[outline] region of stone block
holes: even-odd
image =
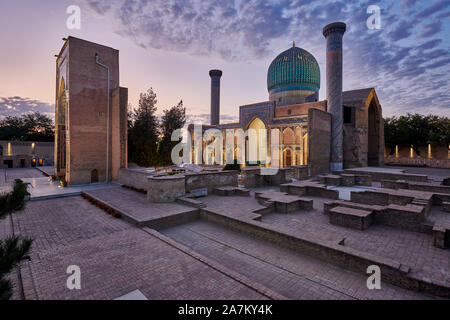
[[[229,186],[238,186],[238,171],[234,170],[228,170],[226,171],[200,172],[201,173],[186,173],[186,185],[185,187],[188,192],[195,189],[207,188],[209,193],[212,193],[214,189],[218,187]]]
[[[368,175],[355,174],[355,184],[358,185],[367,186],[371,186],[372,184],[372,177]]]
[[[341,176],[335,175],[326,175],[325,177],[324,175],[325,184],[327,185],[340,186],[341,184]]]
[[[208,189],[206,188],[201,188],[197,189],[194,189],[190,190],[190,195],[196,198],[200,197],[204,197],[208,195]]]
[[[365,230],[371,225],[372,221],[372,213],[369,211],[338,206],[333,208],[329,211],[329,220],[331,224],[343,226],[361,230]]]
[[[182,175],[169,175],[167,176],[152,176],[148,177],[148,181],[147,198],[150,202],[174,202],[177,198],[185,196],[185,177]]]
[[[355,183],[355,175],[351,174],[341,174],[341,185],[344,186],[353,186]]]
[[[324,214],[329,215],[331,209],[339,205],[334,201],[328,201],[330,202],[326,202],[324,203],[323,212]]]

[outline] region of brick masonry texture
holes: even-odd
[[[23,235],[29,235],[35,238],[30,261],[21,267],[26,299],[112,299],[138,289],[149,299],[262,299],[262,295],[163,242],[120,219],[114,218],[80,197],[56,199],[28,202],[25,211],[14,218],[16,229]],[[69,290],[66,286],[67,276],[66,269],[71,263],[81,267],[82,290]]]
[[[168,229],[162,232],[198,252],[248,277],[291,299],[375,299],[379,298],[396,299],[426,299],[430,297],[383,283],[382,290],[368,290],[366,286],[367,277],[298,253],[292,250],[280,247],[272,243],[253,238],[247,235],[239,233],[206,221],[200,221]]]
[[[119,187],[88,192],[93,196],[144,223],[148,223],[159,232],[140,227],[126,219],[117,219],[80,197],[74,197],[28,202],[25,211],[13,215],[15,233],[35,237],[31,256],[32,260],[22,264],[21,272],[26,299],[112,299],[137,289],[150,299],[281,299],[285,297],[291,299],[420,299],[437,298],[423,292],[397,287],[387,282],[407,281],[409,289],[416,289],[417,283],[432,283],[439,286],[450,288],[450,251],[433,246],[432,227],[428,233],[415,232],[376,224],[364,231],[330,224],[328,215],[323,214],[324,203],[333,200],[320,192],[308,192],[308,188],[322,189],[312,186],[297,186],[296,191],[304,191],[300,198],[313,204],[312,210],[298,209],[288,213],[277,213],[255,198],[255,192],[279,194],[280,187],[267,187],[250,190],[250,196],[227,195],[211,195],[197,199],[200,209],[178,203],[148,203],[145,194]],[[367,291],[365,269],[374,260],[382,267],[382,290]],[[66,269],[69,264],[80,265],[82,274],[82,290],[68,290]],[[440,206],[433,205],[426,219],[437,223],[449,215]],[[11,225],[0,219],[0,237],[11,231]],[[436,287],[424,287],[429,293]],[[404,201],[400,196],[395,201]],[[16,289],[14,298],[19,298]]]

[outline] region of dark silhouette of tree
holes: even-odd
[[[408,114],[403,116],[388,118],[384,120],[385,138],[385,144],[391,148],[390,155],[392,155],[395,145],[412,147],[418,156],[421,156],[419,147],[425,146],[429,144],[436,146],[445,144],[448,148],[450,141],[450,119],[446,117],[441,117],[433,115],[424,116],[419,114]]]
[[[134,162],[140,166],[151,166],[157,164],[158,156],[157,152],[158,130],[158,120],[156,114],[156,94],[151,87],[146,93],[141,93],[138,108],[131,113],[129,120],[129,125],[131,126],[128,131],[129,157],[129,161]]]
[[[385,145],[390,148],[389,155],[393,155],[395,150],[395,145],[398,144],[398,136],[399,134],[397,124],[397,120],[396,116],[391,118],[386,118],[384,121],[384,125]]]
[[[27,255],[31,247],[33,241],[31,238],[12,235],[3,240],[0,240],[0,300],[8,300],[12,295],[12,284],[10,280],[5,277],[22,261],[28,258]],[[14,183],[13,189],[11,192],[0,195],[0,219],[4,218],[14,212],[22,210],[25,205],[25,197],[29,194],[27,190],[28,184],[17,178]]]
[[[0,140],[9,140],[32,141],[54,141],[54,127],[53,120],[48,116],[38,112],[34,112],[20,116],[8,116],[1,120],[0,121]]]
[[[168,110],[165,110],[160,123],[162,138],[160,141],[158,150],[160,163],[162,165],[168,165],[172,164],[171,157],[171,152],[173,148],[180,141],[171,141],[172,133],[177,129],[183,128],[186,120],[185,113],[185,108],[183,105],[183,101],[179,101],[178,105],[174,106]]]

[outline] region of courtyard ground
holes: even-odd
[[[79,196],[29,201],[24,211],[13,215],[12,222],[8,217],[0,221],[0,239],[12,233],[31,236],[35,239],[29,261],[22,264],[20,269],[21,281],[17,280],[16,274],[11,274],[15,286],[14,299],[20,299],[21,287],[25,299],[113,299],[138,289],[147,299],[402,299],[436,299],[437,297],[405,289],[383,282],[381,290],[369,290],[366,285],[367,275],[351,271],[278,245],[200,218],[178,224],[166,219],[191,214],[194,208],[179,203],[155,204],[147,202],[145,194],[119,187],[111,186],[107,189],[90,190],[88,194],[113,206],[133,219],[118,219]],[[431,235],[375,225],[367,230],[361,231],[328,224],[328,217],[322,213],[325,198],[311,197],[315,209],[308,211],[300,210],[287,214],[271,213],[261,216],[261,224],[276,227],[293,233],[336,242],[345,238],[345,246],[396,260],[411,266],[413,272],[450,284],[450,251],[433,247]],[[210,195],[201,199],[206,210],[241,219],[251,219],[253,211],[263,207],[253,198],[253,194],[249,197]],[[37,178],[43,175],[36,169],[16,169],[1,171],[4,187],[15,178]],[[77,265],[81,268],[82,290],[69,290],[65,284],[69,275],[65,271],[69,265]],[[166,227],[162,224],[155,230],[146,227],[162,220],[171,222]],[[439,171],[433,171],[433,176],[440,177]],[[433,207],[435,214],[445,214]],[[263,189],[278,190],[277,186]],[[450,175],[449,169],[444,175]]]

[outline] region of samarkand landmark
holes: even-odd
[[[282,168],[299,165],[308,166],[309,176],[346,168],[383,165],[384,148],[382,110],[374,88],[361,89],[342,92],[343,64],[342,39],[347,27],[344,23],[338,22],[324,26],[323,34],[326,39],[326,100],[319,100],[320,79],[321,73],[319,65],[313,55],[293,43],[292,47],[278,55],[269,66],[267,77],[268,100],[239,107],[239,122],[220,124],[220,86],[221,70],[211,70],[211,124],[202,126],[201,132],[195,132],[193,125],[188,126],[191,138],[189,164],[223,165],[231,161],[240,160],[243,166],[254,165]],[[71,184],[109,181],[118,179],[120,167],[127,167],[126,117],[127,113],[127,89],[119,86],[119,71],[118,50],[69,36],[57,58],[57,76],[55,160],[55,174]],[[221,133],[224,148],[223,154],[220,158],[213,152],[203,153],[209,141],[203,135],[205,130],[216,129]],[[234,136],[233,156],[227,158],[225,145],[231,129]],[[241,133],[253,129],[256,134],[255,138]],[[279,130],[277,137],[271,133],[274,128]],[[195,138],[200,133],[202,139]],[[67,131],[73,132],[69,137]],[[198,147],[199,140],[203,146]]]
[[[217,129],[221,131],[223,144],[225,149],[227,130],[243,130],[254,129],[258,136],[254,140],[258,145],[256,159],[250,159],[251,139],[246,135],[244,144],[235,143],[233,157],[236,161],[240,155],[244,165],[252,164],[269,165],[270,160],[278,162],[271,166],[283,168],[294,165],[311,165],[310,174],[324,173],[330,170],[383,164],[384,148],[382,110],[374,88],[342,91],[343,72],[342,39],[347,27],[344,23],[331,23],[322,30],[326,40],[326,64],[327,68],[326,79],[326,100],[319,100],[320,78],[320,68],[314,56],[306,50],[296,46],[294,42],[292,47],[278,55],[270,64],[267,74],[267,87],[269,96],[267,101],[240,106],[238,123],[219,124],[220,104],[220,78],[223,72],[219,70],[211,70],[211,125],[203,125],[202,130]],[[213,163],[214,155],[203,160],[203,150],[206,143],[196,151],[195,132],[191,124],[191,162],[196,164]],[[279,141],[271,141],[271,129],[279,129]],[[217,164],[225,164],[227,157],[225,151]],[[259,137],[262,128],[267,130],[267,137]],[[260,146],[261,142],[267,142],[267,148]]]
[[[127,158],[139,154],[145,157],[161,150],[147,148],[148,111],[142,125],[137,120],[128,122],[128,90],[119,81],[119,50],[74,37],[65,38],[55,62],[56,71],[54,147],[23,141],[0,141],[0,153],[7,168],[0,168],[0,205],[21,197],[26,206],[13,214],[0,211],[7,219],[0,220],[0,240],[14,234],[34,238],[30,251],[8,275],[14,283],[14,299],[203,300],[254,300],[288,300],[337,299],[362,300],[385,299],[450,299],[450,157],[436,160],[441,166],[400,166],[386,158],[382,109],[374,87],[343,91],[343,40],[347,24],[334,22],[323,27],[323,46],[326,50],[326,70],[321,70],[315,56],[295,44],[275,57],[267,69],[268,100],[239,106],[239,122],[220,123],[220,90],[222,70],[211,69],[211,111],[210,124],[189,123],[182,130],[183,141],[173,140],[172,161],[159,167],[150,160],[133,163]],[[167,129],[163,138],[153,139],[151,148],[167,142]],[[319,97],[322,76],[326,81],[326,97]],[[182,156],[181,163],[173,161],[178,145]],[[138,128],[139,143],[129,138]],[[189,315],[188,304],[178,312]],[[141,103],[141,110],[149,111],[148,104]],[[166,314],[176,314],[165,306]],[[54,149],[54,162],[48,155]],[[30,162],[34,168],[24,168]]]

